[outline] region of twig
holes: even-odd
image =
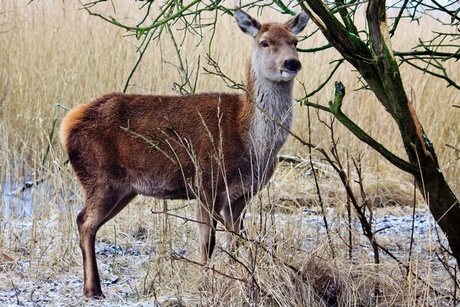
[[[448,76],[444,68],[440,71],[444,72],[442,74],[431,71],[426,68],[421,67],[421,66],[416,64],[409,60],[403,59],[403,63],[404,62],[415,68],[428,74],[436,77],[440,79],[444,79],[448,84],[448,86],[452,86],[457,89],[460,90],[460,85],[458,84]]]
[[[445,144],[445,146],[452,149],[459,154],[460,154],[460,148],[458,148],[454,146],[449,144]],[[459,155],[456,159],[458,159],[456,160],[460,159],[460,157]]]
[[[321,190],[319,186],[319,182],[314,167],[312,160],[312,148],[308,146],[310,164],[315,184],[316,193],[321,210],[324,226],[325,227],[331,253],[333,260],[336,256],[336,252],[333,243],[332,238],[329,227],[328,221],[326,216],[325,205],[321,194]],[[310,108],[307,108],[308,130],[308,143],[312,142],[311,141],[311,127]]]
[[[395,21],[391,30],[389,30],[390,35],[392,36],[394,35],[397,28],[404,12],[406,9],[407,3],[408,5],[409,0],[404,0],[404,2],[400,8],[397,16],[395,19]]]
[[[351,203],[350,198],[347,193],[347,199],[346,203],[347,215],[348,221],[347,219],[348,225],[348,253],[350,262],[353,258],[353,237],[352,224]],[[351,166],[350,168],[349,162],[350,160],[348,154],[348,149],[347,152],[347,175],[350,179]]]
[[[21,302],[19,296],[20,291],[19,290],[14,283],[15,282],[11,282],[13,288],[15,293],[16,300],[16,304],[20,306],[25,306],[24,303]]]
[[[283,162],[295,164],[303,164],[310,163],[310,159],[305,159],[297,156],[282,154],[280,154],[277,156],[278,162]]]
[[[400,169],[415,175],[419,175],[419,169],[414,165],[400,158],[392,153],[382,145],[375,140],[350,119],[341,111],[342,103],[343,99],[345,95],[345,88],[341,82],[336,82],[335,87],[335,97],[334,101],[329,103],[329,107],[328,111],[334,115],[339,121],[359,139],[371,147],[378,152],[383,156],[391,163]]]
[[[411,230],[410,241],[408,259],[408,263],[411,263],[412,259],[413,247],[414,242],[415,224],[415,219],[417,199],[416,194],[416,180],[414,176],[414,187],[413,200],[412,217]],[[409,273],[408,271],[407,274]]]
[[[308,93],[302,98],[297,100],[300,101],[304,101],[311,97],[317,93],[327,85],[327,84],[332,78],[335,74],[338,69],[345,61],[345,59],[342,59],[334,61],[337,62],[335,66],[329,74],[321,84],[316,87],[316,89],[315,89],[309,93]],[[304,106],[306,103],[307,102],[304,102]],[[305,88],[304,84],[302,84],[304,87]]]
[[[347,195],[348,195],[357,215],[362,227],[363,233],[368,239],[375,250],[380,250],[397,262],[401,267],[405,269],[408,274],[411,273],[416,279],[420,281],[430,289],[438,296],[442,294],[437,290],[430,284],[421,277],[415,272],[411,270],[409,266],[405,264],[400,260],[391,252],[386,248],[384,247],[376,240],[375,235],[378,232],[383,230],[384,228],[373,231],[371,225],[368,221],[365,215],[357,201],[355,196],[349,184],[349,180],[345,171],[337,166],[338,165],[337,161],[333,161],[328,154],[324,150],[322,152],[325,158],[338,173],[343,185],[344,185]]]
[[[8,193],[6,193],[6,196],[11,196],[16,197],[23,192],[36,186],[42,183],[51,177],[54,174],[47,174],[47,175],[35,180],[36,181],[26,181],[23,185],[23,186],[12,192]],[[62,163],[61,167],[64,166],[69,163],[69,160],[66,160],[66,161]]]
[[[8,193],[6,193],[6,196],[12,196],[16,197],[17,196],[21,193],[29,189],[42,183],[46,180],[51,177],[51,174],[49,174],[44,177],[38,179],[34,181],[26,181],[23,185],[23,186],[16,190],[12,192]],[[69,160],[65,161],[68,162],[68,161]]]
[[[203,267],[222,276],[238,281],[245,283],[247,282],[247,279],[239,277],[232,276],[224,273],[218,270],[213,267],[208,266],[200,262],[194,261],[187,258],[177,253],[173,252],[171,255],[172,259],[176,260],[180,260],[191,264]]]

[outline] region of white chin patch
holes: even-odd
[[[292,79],[296,76],[298,72],[296,71],[287,71],[283,70],[281,73],[281,74],[283,78],[283,79],[288,80]]]

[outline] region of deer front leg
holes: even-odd
[[[200,245],[202,262],[203,264],[207,264],[211,257],[215,246],[216,238],[215,229],[218,221],[214,218],[212,213],[206,204],[199,202],[196,207],[196,217],[198,222],[198,228]]]
[[[238,238],[235,240],[233,240],[233,236],[231,232],[239,234],[243,227],[242,217],[242,213],[245,208],[247,200],[245,196],[243,196],[238,199],[228,204],[223,207],[223,217],[226,224],[230,231],[227,235],[227,242],[229,246],[231,254],[234,254],[238,247]]]

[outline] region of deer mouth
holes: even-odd
[[[281,70],[281,74],[283,78],[290,79],[294,78],[298,73],[298,70]]]

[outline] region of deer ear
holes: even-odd
[[[310,18],[303,10],[302,12],[298,13],[294,18],[286,22],[285,24],[292,29],[293,33],[297,35],[298,34],[303,31],[303,30],[307,24]]]
[[[238,25],[243,32],[249,35],[254,38],[259,32],[260,28],[261,28],[261,24],[256,20],[243,11],[241,10],[237,10],[234,14],[235,17]]]

